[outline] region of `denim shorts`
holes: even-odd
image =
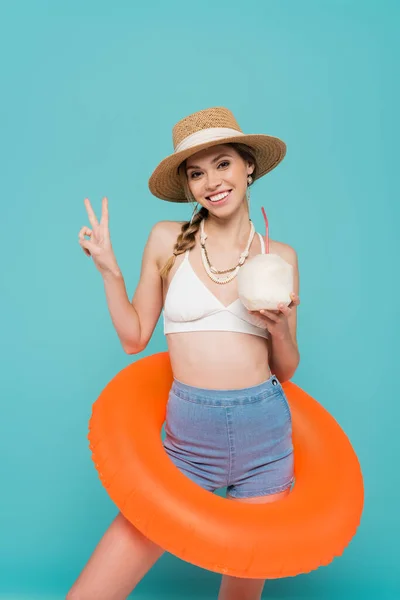
[[[166,412],[164,448],[172,462],[187,476],[203,488],[212,492],[225,486],[228,495],[235,498],[247,498],[277,493],[291,486],[294,480],[294,468],[292,434],[292,418],[289,405],[282,387],[276,376],[272,375],[269,379],[255,386],[240,389],[216,390],[190,386],[174,379],[169,395]]]

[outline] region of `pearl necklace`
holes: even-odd
[[[249,250],[255,234],[255,229],[251,219],[249,219],[251,226],[248,241],[245,250],[240,254],[239,261],[235,267],[223,271],[219,271],[212,266],[209,260],[205,244],[207,237],[204,230],[204,218],[200,224],[200,235],[201,255],[204,268],[210,278],[215,282],[219,284],[226,284],[235,278],[240,268],[244,263],[249,254]],[[230,272],[232,273],[224,277],[217,277],[217,274],[229,273]]]

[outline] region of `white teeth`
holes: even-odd
[[[215,201],[219,201],[226,197],[229,193],[230,192],[226,192],[210,197],[209,196],[210,201],[217,202]]]

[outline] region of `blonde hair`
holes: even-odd
[[[195,246],[195,237],[200,227],[200,224],[203,219],[207,219],[209,210],[203,207],[195,214],[191,222],[188,221],[183,224],[174,246],[172,255],[167,261],[160,271],[160,276],[164,279],[167,277],[175,262],[177,256],[191,249]],[[244,160],[248,161],[254,165],[254,170],[252,174],[253,182],[257,177],[257,165],[254,151],[248,145],[237,143],[225,144],[232,146]],[[189,187],[185,169],[186,160],[179,167],[178,171],[181,179],[184,192],[188,202],[194,203],[194,199],[191,194]]]

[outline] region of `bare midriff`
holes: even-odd
[[[176,379],[188,385],[210,389],[233,389],[250,387],[260,384],[269,378],[271,374],[268,362],[268,347],[266,339],[252,334],[224,331],[197,331],[166,334],[173,375]]]

